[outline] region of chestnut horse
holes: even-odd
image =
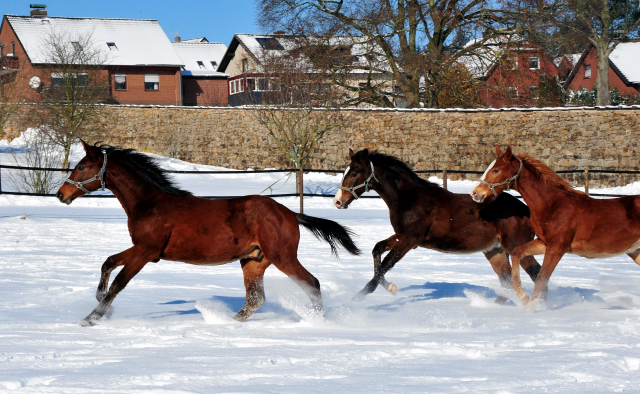
[[[538,238],[515,249],[512,255],[513,262],[512,285],[520,298],[526,304],[525,311],[534,312],[541,293],[546,286],[553,271],[564,254],[568,253],[590,258],[609,257],[625,253],[629,255],[636,263],[640,264],[640,196],[634,196],[606,199],[594,199],[580,191],[574,190],[572,186],[543,163],[528,155],[518,156],[513,154],[510,146],[503,152],[496,146],[498,157],[488,168],[481,180],[471,193],[472,198],[478,202],[512,188],[520,193],[531,211],[531,223]],[[544,254],[543,264],[536,280],[534,289],[530,299],[522,289],[516,262],[534,255]]]
[[[360,252],[351,239],[349,230],[332,221],[295,213],[270,198],[256,195],[237,198],[210,200],[196,197],[174,185],[165,172],[148,156],[131,150],[106,146],[90,146],[83,142],[86,155],[77,165],[57,194],[59,201],[69,204],[82,195],[107,186],[120,202],[128,217],[128,228],[133,244],[131,248],[107,258],[104,263],[96,294],[99,304],[80,324],[85,326],[91,325],[105,314],[116,296],[148,262],[157,262],[161,259],[199,265],[218,265],[240,260],[246,291],[245,305],[234,317],[243,322],[265,302],[263,275],[268,266],[272,264],[295,281],[310,298],[316,312],[324,313],[319,281],[300,264],[297,255],[300,234],[298,225],[302,225],[318,237],[328,242],[335,255],[339,245],[356,256]],[[112,271],[122,265],[122,269],[108,288],[109,278]]]
[[[508,286],[511,281],[511,268],[508,256],[516,247],[533,240],[534,234],[529,223],[527,206],[508,194],[492,203],[479,204],[469,200],[467,194],[455,194],[435,184],[417,176],[406,164],[394,157],[374,152],[370,154],[366,148],[356,153],[349,149],[350,163],[344,174],[342,184],[334,199],[334,205],[340,209],[346,209],[353,200],[358,198],[368,190],[375,190],[389,207],[391,223],[395,233],[387,239],[377,243],[372,251],[374,262],[374,277],[353,299],[360,300],[376,289],[378,283],[395,295],[397,287],[385,280],[385,274],[409,251],[419,246],[447,253],[464,253],[483,252],[498,276],[502,286]],[[535,280],[540,266],[534,258],[521,259],[522,268]],[[495,301],[502,304],[508,300],[500,295]],[[389,252],[381,262],[381,256],[385,251]]]

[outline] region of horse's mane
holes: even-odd
[[[402,175],[408,176],[415,184],[422,188],[427,188],[440,187],[436,184],[418,176],[407,164],[395,157],[374,151],[374,152],[369,153],[368,157],[375,166],[380,166],[385,167]]]
[[[136,151],[132,149],[127,149],[106,145],[96,145],[96,147],[107,153],[108,161],[112,160],[116,161],[140,176],[153,187],[158,189],[167,194],[179,196],[184,196],[191,195],[190,192],[183,190],[176,186],[165,170],[158,166],[154,159],[149,156]]]
[[[585,194],[584,192],[577,190],[566,180],[562,178],[555,172],[540,160],[536,159],[529,155],[525,154],[526,155],[516,156],[523,161],[523,165],[535,174],[537,178],[549,185],[557,187],[569,192],[580,194]]]

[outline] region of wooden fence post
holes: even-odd
[[[299,170],[299,188],[300,208],[300,213],[303,214],[303,170],[301,167]]]
[[[442,174],[443,183],[443,187],[446,191],[447,189],[447,169],[443,169]]]
[[[589,177],[590,177],[588,169],[585,169],[584,174],[585,172],[585,192],[588,196],[589,192]]]

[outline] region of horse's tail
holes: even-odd
[[[309,216],[303,214],[295,213],[298,223],[311,232],[317,239],[326,241],[330,245],[333,255],[337,257],[338,255],[337,248],[338,244],[347,251],[354,255],[359,255],[361,252],[355,244],[351,237],[354,233],[347,228],[342,226],[336,222],[330,220]]]

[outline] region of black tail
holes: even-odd
[[[337,244],[353,255],[359,255],[361,252],[350,237],[355,234],[350,230],[333,221],[296,213],[296,218],[299,224],[301,225],[311,232],[317,239],[326,241],[331,246],[332,254],[337,257],[338,255],[337,248]]]

